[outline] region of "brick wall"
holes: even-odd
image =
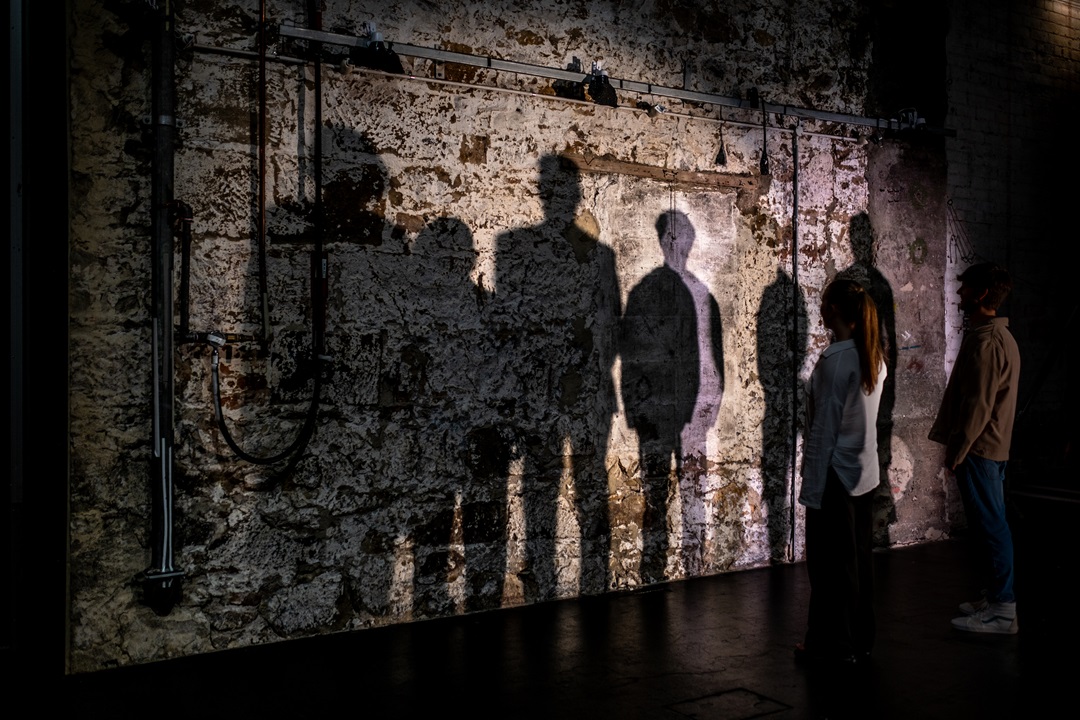
[[[1057,464],[1063,462],[1076,429],[1072,411],[1076,398],[1068,371],[1074,364],[1060,339],[1077,305],[1068,292],[1077,258],[1071,209],[1075,203],[1075,183],[1070,180],[1078,159],[1077,145],[1068,138],[1078,107],[1078,74],[1080,55],[1080,7],[1074,2],[950,3],[948,125],[957,129],[957,137],[947,142],[948,192],[955,217],[950,235],[968,237],[968,253],[951,252],[950,279],[973,259],[1003,262],[1014,274],[1015,290],[1004,310],[1010,317],[1025,362],[1021,385],[1021,405],[1028,408],[1017,427],[1020,463],[1016,466],[1031,482],[1063,484]],[[954,295],[948,295],[950,336],[957,347],[960,326]]]

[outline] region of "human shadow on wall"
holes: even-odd
[[[471,230],[459,218],[438,217],[421,228],[411,244],[406,229],[389,223],[375,228],[371,218],[382,218],[384,198],[371,207],[372,192],[390,186],[379,164],[361,163],[359,168],[342,168],[328,185],[327,224],[346,245],[337,248],[336,265],[360,287],[359,293],[339,295],[361,301],[364,307],[342,311],[328,339],[342,371],[331,396],[337,408],[360,427],[374,423],[364,438],[343,441],[358,454],[353,458],[365,525],[347,562],[354,605],[377,617],[402,611],[401,600],[409,599],[414,620],[501,607],[507,555],[506,443],[490,441],[486,378],[491,375],[494,355],[484,313],[489,295],[470,278],[478,256]],[[411,565],[411,596],[394,580],[398,570]],[[347,138],[334,143],[335,149],[349,151]]]
[[[655,224],[665,263],[648,274],[630,291],[620,327],[619,348],[622,361],[622,399],[629,427],[637,433],[639,444],[639,464],[643,498],[641,583],[664,581],[670,553],[668,520],[669,500],[678,495],[682,514],[682,533],[677,550],[687,572],[701,571],[707,512],[702,483],[707,471],[706,436],[715,423],[723,388],[722,331],[717,303],[703,284],[687,270],[687,260],[695,239],[695,230],[685,214],[675,211],[662,214]],[[702,395],[710,400],[699,404]]]
[[[318,507],[318,518],[347,507],[353,511],[342,519],[338,529],[349,532],[348,547],[340,561],[351,606],[360,617],[384,618],[397,612],[393,595],[401,540],[409,532],[400,503],[400,473],[415,474],[423,464],[410,450],[419,444],[418,431],[424,420],[418,412],[427,369],[419,353],[399,337],[407,315],[393,297],[412,275],[413,267],[386,244],[403,240],[406,231],[387,216],[387,197],[392,179],[376,145],[367,134],[347,125],[332,123],[320,129],[323,134],[322,223],[328,271],[327,290],[326,347],[334,368],[324,388],[321,413],[327,426],[317,439],[327,448],[315,469],[319,487],[335,486],[333,505]],[[314,171],[306,149],[297,158],[300,177],[296,191],[305,196],[289,198],[281,191],[270,215],[270,239],[278,253],[285,256],[311,242],[316,210],[306,195],[305,173]],[[287,364],[290,333],[279,334]],[[385,468],[398,459],[404,459],[403,467]],[[299,366],[293,377],[302,376],[304,368]],[[308,266],[299,269],[310,277]]]
[[[560,434],[565,449],[570,451],[574,487],[573,502],[580,546],[579,591],[583,594],[602,593],[610,588],[611,537],[608,476],[606,462],[607,448],[617,404],[615,386],[612,371],[618,352],[618,331],[622,310],[615,255],[612,249],[599,241],[599,226],[591,212],[578,210],[573,221],[563,226],[560,241],[569,246],[574,258],[575,290],[571,315],[573,351],[567,364],[560,371]],[[558,164],[559,179],[569,191],[581,194],[580,179],[576,168],[561,159]]]
[[[791,544],[792,520],[790,513],[794,506],[791,500],[792,483],[797,470],[792,463],[798,407],[798,374],[803,364],[807,349],[806,305],[802,290],[795,285],[791,276],[778,267],[775,279],[763,292],[757,315],[757,361],[759,378],[764,392],[765,412],[762,424],[762,501],[767,517],[768,538],[771,560],[784,561],[792,559],[794,549]]]
[[[418,336],[419,350],[427,360],[423,393],[419,403],[418,447],[429,459],[416,471],[428,479],[426,496],[408,525],[414,551],[414,613],[423,618],[453,613],[456,602],[448,590],[460,576],[463,581],[465,611],[497,608],[501,604],[507,557],[507,502],[508,442],[491,424],[486,399],[495,356],[484,313],[490,296],[470,278],[477,258],[472,232],[457,218],[437,218],[421,229],[408,258],[413,310],[408,330]]]
[[[676,271],[693,298],[698,330],[699,385],[691,419],[682,432],[683,475],[678,479],[682,520],[682,535],[680,542],[683,570],[688,575],[698,575],[705,571],[710,500],[706,495],[707,478],[710,474],[708,463],[708,438],[716,426],[725,388],[722,322],[718,304],[706,285],[686,265],[696,238],[695,228],[684,213],[672,210],[658,217],[656,226],[658,238],[669,237],[673,243],[670,264]]]
[[[869,216],[865,211],[852,217],[849,224],[849,235],[855,263],[837,273],[837,277],[854,280],[864,287],[877,306],[886,355],[887,375],[883,385],[877,423],[879,465],[881,482],[876,492],[874,504],[875,530],[875,543],[888,545],[888,528],[897,520],[896,509],[889,480],[889,470],[892,464],[893,415],[896,401],[896,375],[898,355],[894,295],[890,283],[876,265],[877,242]]]
[[[490,442],[512,442],[501,454],[518,461],[525,520],[525,564],[518,572],[526,602],[553,598],[559,579],[556,566],[565,562],[566,548],[558,548],[558,505],[571,506],[577,524],[580,555],[579,592],[600,592],[607,588],[610,544],[607,476],[604,461],[615,402],[611,377],[619,297],[613,253],[574,223],[582,193],[578,169],[557,155],[546,155],[539,162],[538,191],[545,217],[540,224],[511,230],[496,237],[495,294],[490,313],[490,328],[502,363],[491,399],[503,419],[498,431],[486,430]]]
[[[365,441],[387,453],[385,437],[343,438],[340,428],[376,411],[397,412],[404,405],[399,396],[380,406],[378,375],[382,345],[380,331],[398,319],[387,303],[369,302],[362,322],[358,322],[348,304],[356,295],[344,287],[342,277],[357,278],[364,289],[372,287],[371,265],[364,251],[404,232],[385,218],[385,201],[390,177],[370,138],[353,128],[329,124],[319,128],[324,141],[323,186],[324,246],[330,269],[326,353],[332,361],[312,362],[313,333],[310,328],[312,267],[311,250],[317,211],[309,193],[312,165],[304,160],[311,148],[302,144],[294,178],[285,173],[271,174],[267,180],[268,295],[271,327],[266,368],[260,376],[237,369],[226,375],[227,389],[244,388],[246,405],[235,413],[237,427],[254,426],[285,445],[295,436],[295,413],[287,410],[311,399],[313,373],[318,369],[323,378],[316,429],[311,442],[265,479],[252,474],[247,466],[238,465],[245,477],[259,477],[253,487],[275,498],[258,504],[260,522],[309,548],[311,571],[339,572],[344,578],[336,623],[350,613],[378,618],[389,614],[397,529],[381,521],[391,514],[378,504],[388,495],[384,473],[374,472],[373,451],[355,451]],[[349,528],[349,551],[337,557],[326,537]],[[253,317],[261,304],[255,287],[245,290],[245,303]],[[288,166],[288,153],[276,156],[271,148],[271,167]],[[227,408],[241,401],[235,397],[222,399]],[[323,523],[327,517],[339,518],[331,529]],[[336,488],[332,494],[321,493],[329,482]],[[264,404],[284,406],[266,412]],[[271,625],[280,630],[282,623],[271,619]],[[279,588],[264,589],[269,596]]]
[[[390,181],[386,167],[369,137],[353,128],[340,125],[328,125],[323,128],[322,193],[322,236],[328,267],[339,266],[344,256],[364,247],[380,248],[388,237],[401,240],[406,230],[386,219],[386,204]],[[290,190],[275,187],[267,212],[266,224],[270,258],[276,267],[274,274],[284,273],[289,288],[304,288],[311,280],[313,273],[308,255],[319,225],[315,203],[307,196],[310,179],[305,176],[314,163],[304,160],[306,150],[298,159],[298,175],[295,187]],[[281,380],[271,396],[275,402],[293,402],[305,396],[316,365],[310,359],[311,331],[293,329],[299,324],[294,320],[276,329],[269,358]],[[268,300],[272,314],[278,317],[288,296],[271,294]],[[339,333],[337,338],[326,337],[328,343],[344,341],[347,345],[358,338],[345,338]],[[323,366],[324,379],[330,379],[334,366]],[[334,297],[328,297],[326,312],[332,317]],[[341,384],[327,391],[339,392],[346,388]],[[333,289],[333,278],[328,278],[327,289]],[[312,308],[304,308],[301,312],[310,315]],[[333,324],[334,318],[329,316],[326,321]]]
[[[499,451],[478,453],[473,426],[482,420],[483,387],[476,385],[477,371],[491,354],[483,328],[484,292],[470,278],[477,256],[471,230],[457,218],[436,218],[423,227],[409,244],[409,230],[386,218],[390,178],[369,137],[348,127],[329,126],[324,160],[323,215],[331,267],[358,289],[333,293],[341,304],[331,316],[327,343],[341,371],[326,400],[365,436],[341,440],[340,445],[352,452],[353,474],[340,476],[338,494],[356,492],[360,530],[345,561],[353,607],[376,618],[403,611],[404,588],[394,580],[400,570],[411,565],[411,609],[413,618],[445,616],[456,612],[492,608],[501,605],[506,553],[506,475],[497,477],[484,469],[498,463]],[[278,207],[279,224],[297,225],[291,217],[312,215],[313,209],[302,201]],[[311,239],[303,232],[293,242]],[[364,306],[349,309],[350,300]]]

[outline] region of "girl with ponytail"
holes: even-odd
[[[800,501],[806,508],[805,543],[811,594],[806,640],[796,646],[797,657],[854,663],[868,659],[874,640],[872,557],[872,491],[879,483],[876,422],[886,368],[876,304],[861,285],[851,280],[838,279],[829,284],[822,296],[821,317],[834,339],[818,361],[809,383]]]

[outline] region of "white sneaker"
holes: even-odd
[[[984,608],[972,614],[952,619],[952,626],[957,629],[972,632],[1003,634],[1016,634],[1018,630],[1015,602],[1006,603],[988,602]]]
[[[968,616],[974,615],[988,607],[989,603],[985,596],[981,596],[979,599],[969,602],[964,602],[959,605],[958,609],[963,615]]]

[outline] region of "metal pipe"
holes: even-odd
[[[212,346],[211,368],[212,394],[216,420],[222,436],[229,448],[241,459],[254,464],[265,465],[276,464],[293,456],[308,443],[314,431],[317,414],[320,385],[317,361],[315,385],[313,396],[304,424],[292,443],[282,451],[268,456],[258,456],[244,451],[232,436],[225,421],[221,400],[219,347],[224,345],[229,336],[221,333],[202,333],[192,337],[192,342],[206,342]]]
[[[446,62],[572,82],[584,82],[589,75],[585,73],[524,63],[400,43],[390,43],[396,54],[442,62]],[[610,84],[617,89],[698,103],[746,109],[754,107],[751,102],[740,98],[700,92],[644,82],[608,77]],[[761,102],[763,111],[780,115],[890,130],[908,129],[909,124],[897,120],[823,111],[782,104],[769,104]],[[370,41],[366,38],[286,25],[281,25],[278,29],[280,36],[322,44],[329,44],[347,47],[367,47]],[[923,131],[955,136],[955,129],[923,127]]]
[[[181,258],[179,310],[179,327],[177,335],[182,339],[187,337],[190,332],[190,258],[191,250],[193,211],[190,205],[181,201],[176,201],[172,204],[174,229],[181,241]]]
[[[313,322],[312,362],[316,379],[316,389],[321,371],[319,364],[324,353],[325,319],[324,285],[327,276],[326,260],[323,256],[323,245],[325,226],[323,199],[322,195],[323,187],[322,167],[323,151],[323,120],[321,42],[316,40],[313,44],[314,66],[314,129],[313,146],[314,200],[314,239],[311,260],[311,291]],[[315,31],[322,31],[322,0],[311,0],[311,21]]]
[[[267,49],[266,0],[260,0],[258,84],[258,216],[257,220],[258,246],[259,289],[262,323],[262,350],[267,353],[271,339],[267,269],[266,226],[266,135],[267,101],[266,83]]]
[[[152,504],[151,521],[152,543],[150,568],[140,574],[146,603],[160,613],[168,613],[179,597],[182,575],[174,568],[172,515],[173,493],[174,393],[174,365],[173,238],[170,217],[173,194],[175,123],[174,31],[172,1],[164,0],[156,12],[152,48],[153,73],[152,86],[153,165],[151,181],[152,307],[153,444],[154,465],[151,484]]]
[[[349,71],[370,75],[390,77],[446,87],[481,88],[486,91],[530,97],[548,101],[593,106],[594,102],[498,86],[484,86],[458,81],[393,73],[360,66],[349,65]],[[691,119],[698,122],[718,124],[733,127],[759,128],[761,123],[735,120],[721,117],[717,118],[674,111],[669,109],[660,115],[664,117]],[[259,61],[259,53],[255,51],[195,44],[187,47],[193,51]],[[304,65],[311,61],[306,58],[276,54],[266,58],[267,63],[271,62],[292,65]],[[803,136],[824,137],[843,142],[860,142],[862,138],[823,132],[804,131]],[[621,104],[616,110],[638,113],[647,112],[636,107]],[[768,127],[768,132],[786,134],[792,131],[781,126]]]
[[[291,458],[295,460],[314,434],[321,392],[321,363],[325,358],[324,350],[326,289],[326,262],[323,249],[324,227],[322,193],[322,88],[321,65],[317,50],[314,71],[315,103],[315,121],[313,159],[315,194],[313,206],[314,237],[311,258],[312,343],[311,362],[313,373],[312,397],[304,423],[294,440],[283,450],[268,456],[259,456],[245,451],[233,437],[226,424],[221,398],[219,348],[230,342],[248,341],[248,337],[216,332],[186,334],[183,339],[188,342],[205,342],[212,347],[211,369],[214,410],[219,430],[228,447],[241,459],[255,464],[270,465]],[[257,226],[260,267],[260,298],[263,314],[263,331],[261,339],[265,350],[270,342],[268,295],[266,288],[266,214],[265,189],[267,104],[265,90],[266,45],[265,3],[261,3],[260,49],[256,56],[259,61],[258,178],[258,215]],[[310,22],[316,27],[322,27],[320,0],[311,0],[309,7]]]
[[[799,368],[797,364],[797,350],[799,346],[799,323],[800,293],[798,267],[799,225],[798,221],[799,201],[799,140],[802,130],[800,118],[796,118],[792,139],[793,177],[792,182],[792,308],[792,323],[790,345],[792,371],[791,376],[791,447],[790,468],[791,475],[789,504],[790,512],[790,532],[788,556],[789,561],[794,561],[795,555],[797,507],[796,498],[798,418],[798,404]]]
[[[218,47],[194,43],[186,47],[194,52],[225,56],[258,61],[260,52],[236,48]],[[272,57],[267,57],[267,62],[296,65],[305,65],[309,60],[303,58],[276,54]]]

